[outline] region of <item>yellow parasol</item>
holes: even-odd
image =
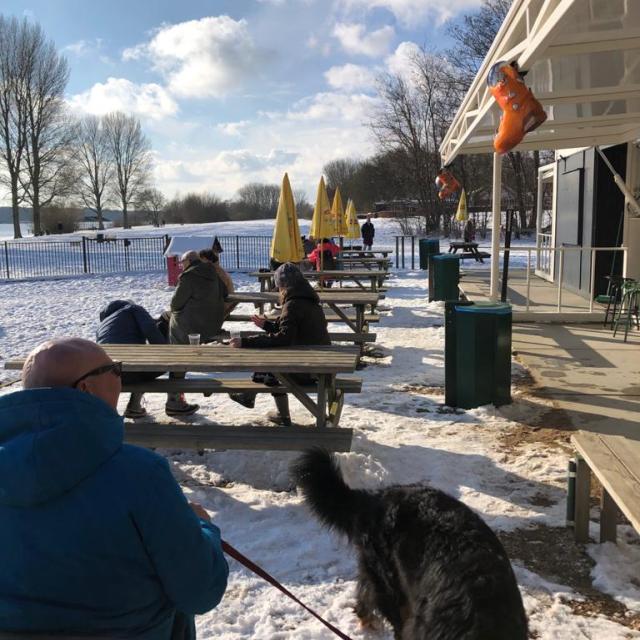
[[[466,194],[464,189],[462,189],[455,218],[458,221],[463,222],[468,219],[468,211],[466,198]]]
[[[281,263],[288,262],[298,262],[303,259],[304,254],[294,200],[287,172],[283,178],[270,252],[270,257],[274,260]]]
[[[323,177],[321,177],[318,187],[316,201],[311,224],[310,234],[316,241],[320,241],[326,237],[331,237],[333,233],[332,215],[328,197]]]
[[[353,200],[349,199],[348,201],[344,219],[344,223],[347,229],[344,237],[350,239],[360,239],[361,235],[360,226],[357,217],[356,209]]]
[[[344,209],[340,192],[339,187],[336,187],[332,207],[332,212],[334,227],[334,235],[339,236],[345,236],[348,230],[345,222]]]

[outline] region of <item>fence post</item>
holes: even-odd
[[[395,235],[395,255],[396,269],[399,269],[399,237]]]
[[[240,236],[236,235],[236,250],[237,268],[238,272],[240,269],[240,256],[239,241],[239,237]]]
[[[86,240],[85,236],[82,236],[82,243],[83,261],[83,265],[84,273],[88,273],[88,258],[87,253]]]
[[[415,271],[415,259],[414,255],[415,247],[415,237],[413,234],[411,237],[411,269]]]
[[[402,262],[402,268],[404,271],[405,267],[405,235],[401,236],[401,242]]]
[[[8,242],[6,241],[4,242],[5,248],[5,253],[6,269],[7,279],[11,278],[10,277],[9,265],[8,246]]]

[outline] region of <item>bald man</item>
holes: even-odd
[[[215,608],[225,592],[228,568],[221,550],[220,532],[200,505],[189,505],[173,476],[165,459],[148,450],[123,444],[123,421],[116,411],[120,388],[121,364],[112,361],[103,349],[88,340],[66,339],[43,343],[28,356],[22,372],[23,390],[0,397],[0,630],[29,634],[45,633],[66,636],[96,636],[156,639],[195,638],[193,615]]]

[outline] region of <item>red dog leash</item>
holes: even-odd
[[[264,579],[305,609],[308,612],[316,618],[336,635],[343,640],[351,640],[350,638],[330,623],[326,621],[318,614],[306,605],[263,569],[254,563],[222,539],[222,548],[225,553],[239,562],[260,577]]]

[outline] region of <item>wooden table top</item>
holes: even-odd
[[[320,373],[351,373],[355,371],[360,349],[352,347],[293,347],[273,349],[257,349],[235,348],[219,344],[193,345],[156,345],[114,344],[112,345],[101,345],[114,361],[122,361],[124,371],[227,372],[239,372]],[[8,359],[4,364],[5,369],[21,370],[25,357]]]
[[[334,304],[371,305],[377,304],[381,298],[378,293],[360,290],[353,287],[347,290],[335,290],[317,291],[321,303]],[[237,303],[277,303],[279,300],[279,293],[275,291],[271,292],[236,292],[227,296],[226,301]]]
[[[387,275],[388,271],[356,270],[347,270],[315,271],[302,271],[302,274],[307,278],[312,278],[325,277],[333,279],[368,278],[378,278],[382,275]],[[273,277],[274,272],[272,270],[267,272],[252,272],[248,275],[261,279],[268,279]]]

